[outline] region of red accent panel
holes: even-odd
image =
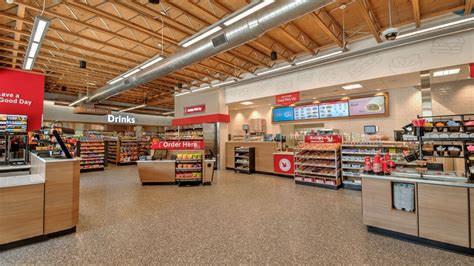
[[[44,93],[44,85],[45,79],[44,75],[6,69],[0,69],[0,114],[11,114],[28,115],[28,131],[39,130],[42,124]]]
[[[286,105],[288,106],[294,103],[295,103],[299,102],[300,98],[300,92],[292,92],[294,93],[289,93],[285,94],[277,95],[275,97],[276,104]]]
[[[470,69],[470,77],[473,78],[474,78],[474,63],[470,63],[469,65]]]
[[[202,141],[162,141],[152,142],[151,148],[153,149],[166,150],[203,150],[204,148],[204,141],[200,140]]]
[[[288,174],[294,174],[294,157],[293,155],[279,154],[274,154],[274,171],[275,173]]]
[[[207,115],[182,118],[173,119],[172,121],[172,125],[175,126],[206,123],[222,122],[226,123],[230,122],[230,116],[225,114],[210,114],[212,115]]]
[[[185,107],[184,109],[184,113],[187,114],[202,112],[204,112],[206,107],[205,105],[198,105],[196,106]]]
[[[305,143],[342,143],[342,137],[343,136],[334,134],[335,135],[322,135],[318,136],[308,135],[305,136]]]

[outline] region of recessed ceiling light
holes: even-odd
[[[460,68],[453,68],[455,69],[450,69],[446,70],[436,71],[433,73],[433,77],[436,77],[449,75],[458,74],[460,72]]]
[[[342,86],[343,89],[348,90],[356,89],[364,87],[360,84],[352,84],[350,85]]]
[[[250,105],[254,104],[254,103],[250,101],[246,101],[241,103],[243,105]]]
[[[376,89],[377,91],[381,91],[383,89],[378,88],[380,89]]]

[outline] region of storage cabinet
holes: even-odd
[[[414,212],[408,212],[394,209],[392,202],[392,182],[389,180],[381,180],[365,178],[362,181],[363,223],[367,225],[402,233],[417,236],[418,234],[418,227],[416,211]]]
[[[445,186],[439,185],[423,184],[419,183],[418,188],[419,229],[419,236],[423,238],[434,240],[442,242],[466,247],[470,247],[469,238],[469,223],[468,188],[464,187]]]

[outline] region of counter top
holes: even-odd
[[[164,163],[173,163],[177,161],[175,160],[138,160],[135,162],[140,163],[155,163],[159,162]]]
[[[448,177],[429,175],[424,175],[424,177],[417,176],[411,173],[393,173],[387,176],[381,175],[374,175],[360,173],[360,178],[366,178],[386,180],[405,182],[421,183],[428,184],[449,186],[474,188],[474,183],[468,183],[466,178],[452,177]]]
[[[294,155],[294,152],[285,151],[281,151],[279,152],[274,152],[273,154],[290,155]]]
[[[39,184],[44,184],[45,182],[45,178],[37,174],[32,174],[34,175],[22,175],[18,176],[0,177],[0,188],[6,188],[13,187],[30,185]]]
[[[79,157],[77,157],[69,159],[66,158],[62,159],[54,158],[46,157],[48,158],[43,158],[34,153],[31,153],[31,155],[37,158],[43,162],[48,163],[64,162],[69,161],[79,161],[82,159]]]

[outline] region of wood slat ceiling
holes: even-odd
[[[56,93],[76,96],[80,93],[92,92],[120,74],[156,55],[170,56],[181,49],[178,45],[180,41],[248,4],[250,0],[162,0],[160,5],[149,4],[146,0],[111,1],[97,0],[72,1],[46,0],[44,5],[42,0],[21,0],[9,5],[4,1],[0,1],[0,67],[21,69],[33,23],[34,17],[41,14],[52,20],[35,65],[35,70],[46,74],[46,91]],[[222,53],[111,98],[116,101],[142,104],[146,96],[148,104],[158,107],[173,108],[175,91],[178,83],[188,86],[199,85],[215,80],[224,80],[230,77],[239,78],[243,73],[254,72],[261,67],[269,67],[280,61],[291,61],[298,56],[317,53],[319,49],[343,45],[343,35],[348,42],[367,37],[381,41],[378,33],[388,26],[388,2],[383,0],[338,0],[323,9],[306,15],[274,29],[257,39],[227,52]],[[456,0],[392,0],[392,17],[394,26],[416,23],[418,27],[424,19],[466,9],[466,14],[472,6],[472,1]],[[278,52],[278,61],[270,61],[270,51]],[[79,69],[79,60],[87,60],[87,69]],[[341,4],[347,6],[345,10],[340,9]]]

